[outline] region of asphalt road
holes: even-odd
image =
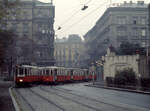
[[[12,100],[9,94],[9,87],[13,86],[12,85],[12,82],[8,82],[0,80],[0,111],[15,111],[12,101]]]
[[[28,88],[17,88],[13,89],[16,94],[21,107],[22,111],[26,111],[27,107],[32,111],[60,111],[149,111],[150,109],[149,102],[150,104],[150,96],[141,94],[127,92],[108,90],[110,89],[106,89],[84,86],[88,83],[79,83],[77,84],[69,84],[53,86],[47,86],[41,85]]]

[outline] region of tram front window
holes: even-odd
[[[23,68],[19,68],[19,71],[18,75],[23,75],[24,73],[23,72]]]

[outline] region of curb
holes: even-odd
[[[17,103],[17,102],[14,96],[12,91],[12,87],[9,88],[9,93],[11,97],[13,103],[16,111],[21,111],[18,104]]]
[[[150,95],[150,92],[141,91],[139,90],[140,91],[136,90],[131,90],[120,88],[108,87],[104,86],[92,85],[88,84],[90,85],[86,85],[84,86],[92,87],[101,88],[113,90],[123,91],[130,92],[143,94]]]

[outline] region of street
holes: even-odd
[[[89,83],[75,83],[77,84],[72,84],[53,86],[46,86],[42,85],[28,88],[14,88],[13,91],[17,97],[17,101],[19,101],[19,106],[21,110],[26,111],[27,109],[33,111],[44,111],[48,110],[57,111],[149,111],[150,107],[149,105],[150,101],[150,96],[141,94],[126,92],[98,88],[83,86]]]

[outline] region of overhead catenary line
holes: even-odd
[[[91,2],[93,0],[90,0],[84,4],[83,8],[82,8],[78,10],[74,13],[68,18],[59,26],[58,27],[56,31],[61,29],[64,24],[65,26],[66,22],[67,24],[69,20],[70,20],[77,14],[82,10],[83,11],[87,9],[88,8],[87,4]]]
[[[86,16],[90,16],[88,15],[92,14],[97,10],[103,6],[105,6],[103,5],[109,3],[107,1],[105,2],[101,4],[100,3],[100,7],[98,7],[93,10],[84,16],[76,22],[71,25],[63,30],[63,33],[66,29],[68,31],[70,29],[74,26],[78,24],[86,18],[88,17]]]
[[[61,24],[58,28],[59,31],[63,25],[64,25],[76,15],[80,10],[78,10],[74,13]]]
[[[86,5],[92,1],[93,0],[90,0],[86,2],[85,5]]]

